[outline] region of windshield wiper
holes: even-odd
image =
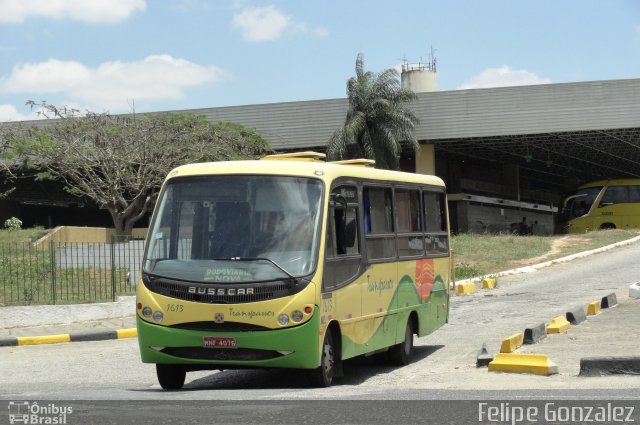
[[[290,273],[271,259],[264,257],[231,257],[227,258],[215,258],[212,260],[221,261],[240,261],[245,262],[262,261],[266,261],[285,274],[293,285],[297,284],[298,280],[295,276]]]

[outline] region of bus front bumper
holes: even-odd
[[[298,326],[272,330],[237,332],[214,332],[186,330],[152,324],[137,317],[138,339],[143,363],[177,364],[190,365],[195,369],[246,367],[250,368],[271,367],[301,368],[310,369],[318,367],[320,362],[319,339],[319,317],[317,308],[310,320]],[[233,342],[234,347],[205,347],[205,340],[220,339]]]

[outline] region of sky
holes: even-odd
[[[24,104],[30,100],[95,112],[128,113],[338,98],[346,97],[346,82],[353,74],[357,53],[363,53],[366,70],[378,72],[388,68],[398,68],[404,60],[413,63],[428,61],[432,47],[437,61],[439,91],[505,86],[632,78],[640,78],[640,1],[630,0],[438,0],[271,0],[0,0],[0,122],[38,119],[37,112]]]

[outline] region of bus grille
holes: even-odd
[[[195,287],[211,289],[227,289],[230,285],[220,284],[199,284],[178,282],[158,278],[144,282],[148,289],[156,293],[170,297],[187,301],[215,304],[236,304],[262,301],[286,296],[298,291],[290,289],[287,285],[282,282],[244,285],[237,285],[238,288],[253,288],[253,294],[230,295],[206,294],[201,294],[189,292],[189,287]]]
[[[201,321],[199,322],[190,322],[172,325],[170,327],[178,329],[200,331],[223,332],[239,332],[254,331],[273,330],[266,327],[246,323],[234,322],[228,322],[218,323],[211,321]]]
[[[186,359],[199,360],[239,361],[252,361],[274,359],[283,355],[277,351],[242,348],[235,349],[225,348],[184,347],[165,347],[161,352],[172,356]]]

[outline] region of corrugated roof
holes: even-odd
[[[443,140],[472,137],[538,134],[543,133],[628,128],[640,127],[640,79],[628,79],[585,82],[419,93],[413,108],[420,121],[416,129],[416,135],[419,140]],[[179,112],[191,112],[204,115],[215,121],[223,120],[238,122],[248,127],[255,128],[271,141],[275,149],[291,149],[325,146],[333,131],[344,123],[348,106],[346,98],[320,100],[195,109]]]

